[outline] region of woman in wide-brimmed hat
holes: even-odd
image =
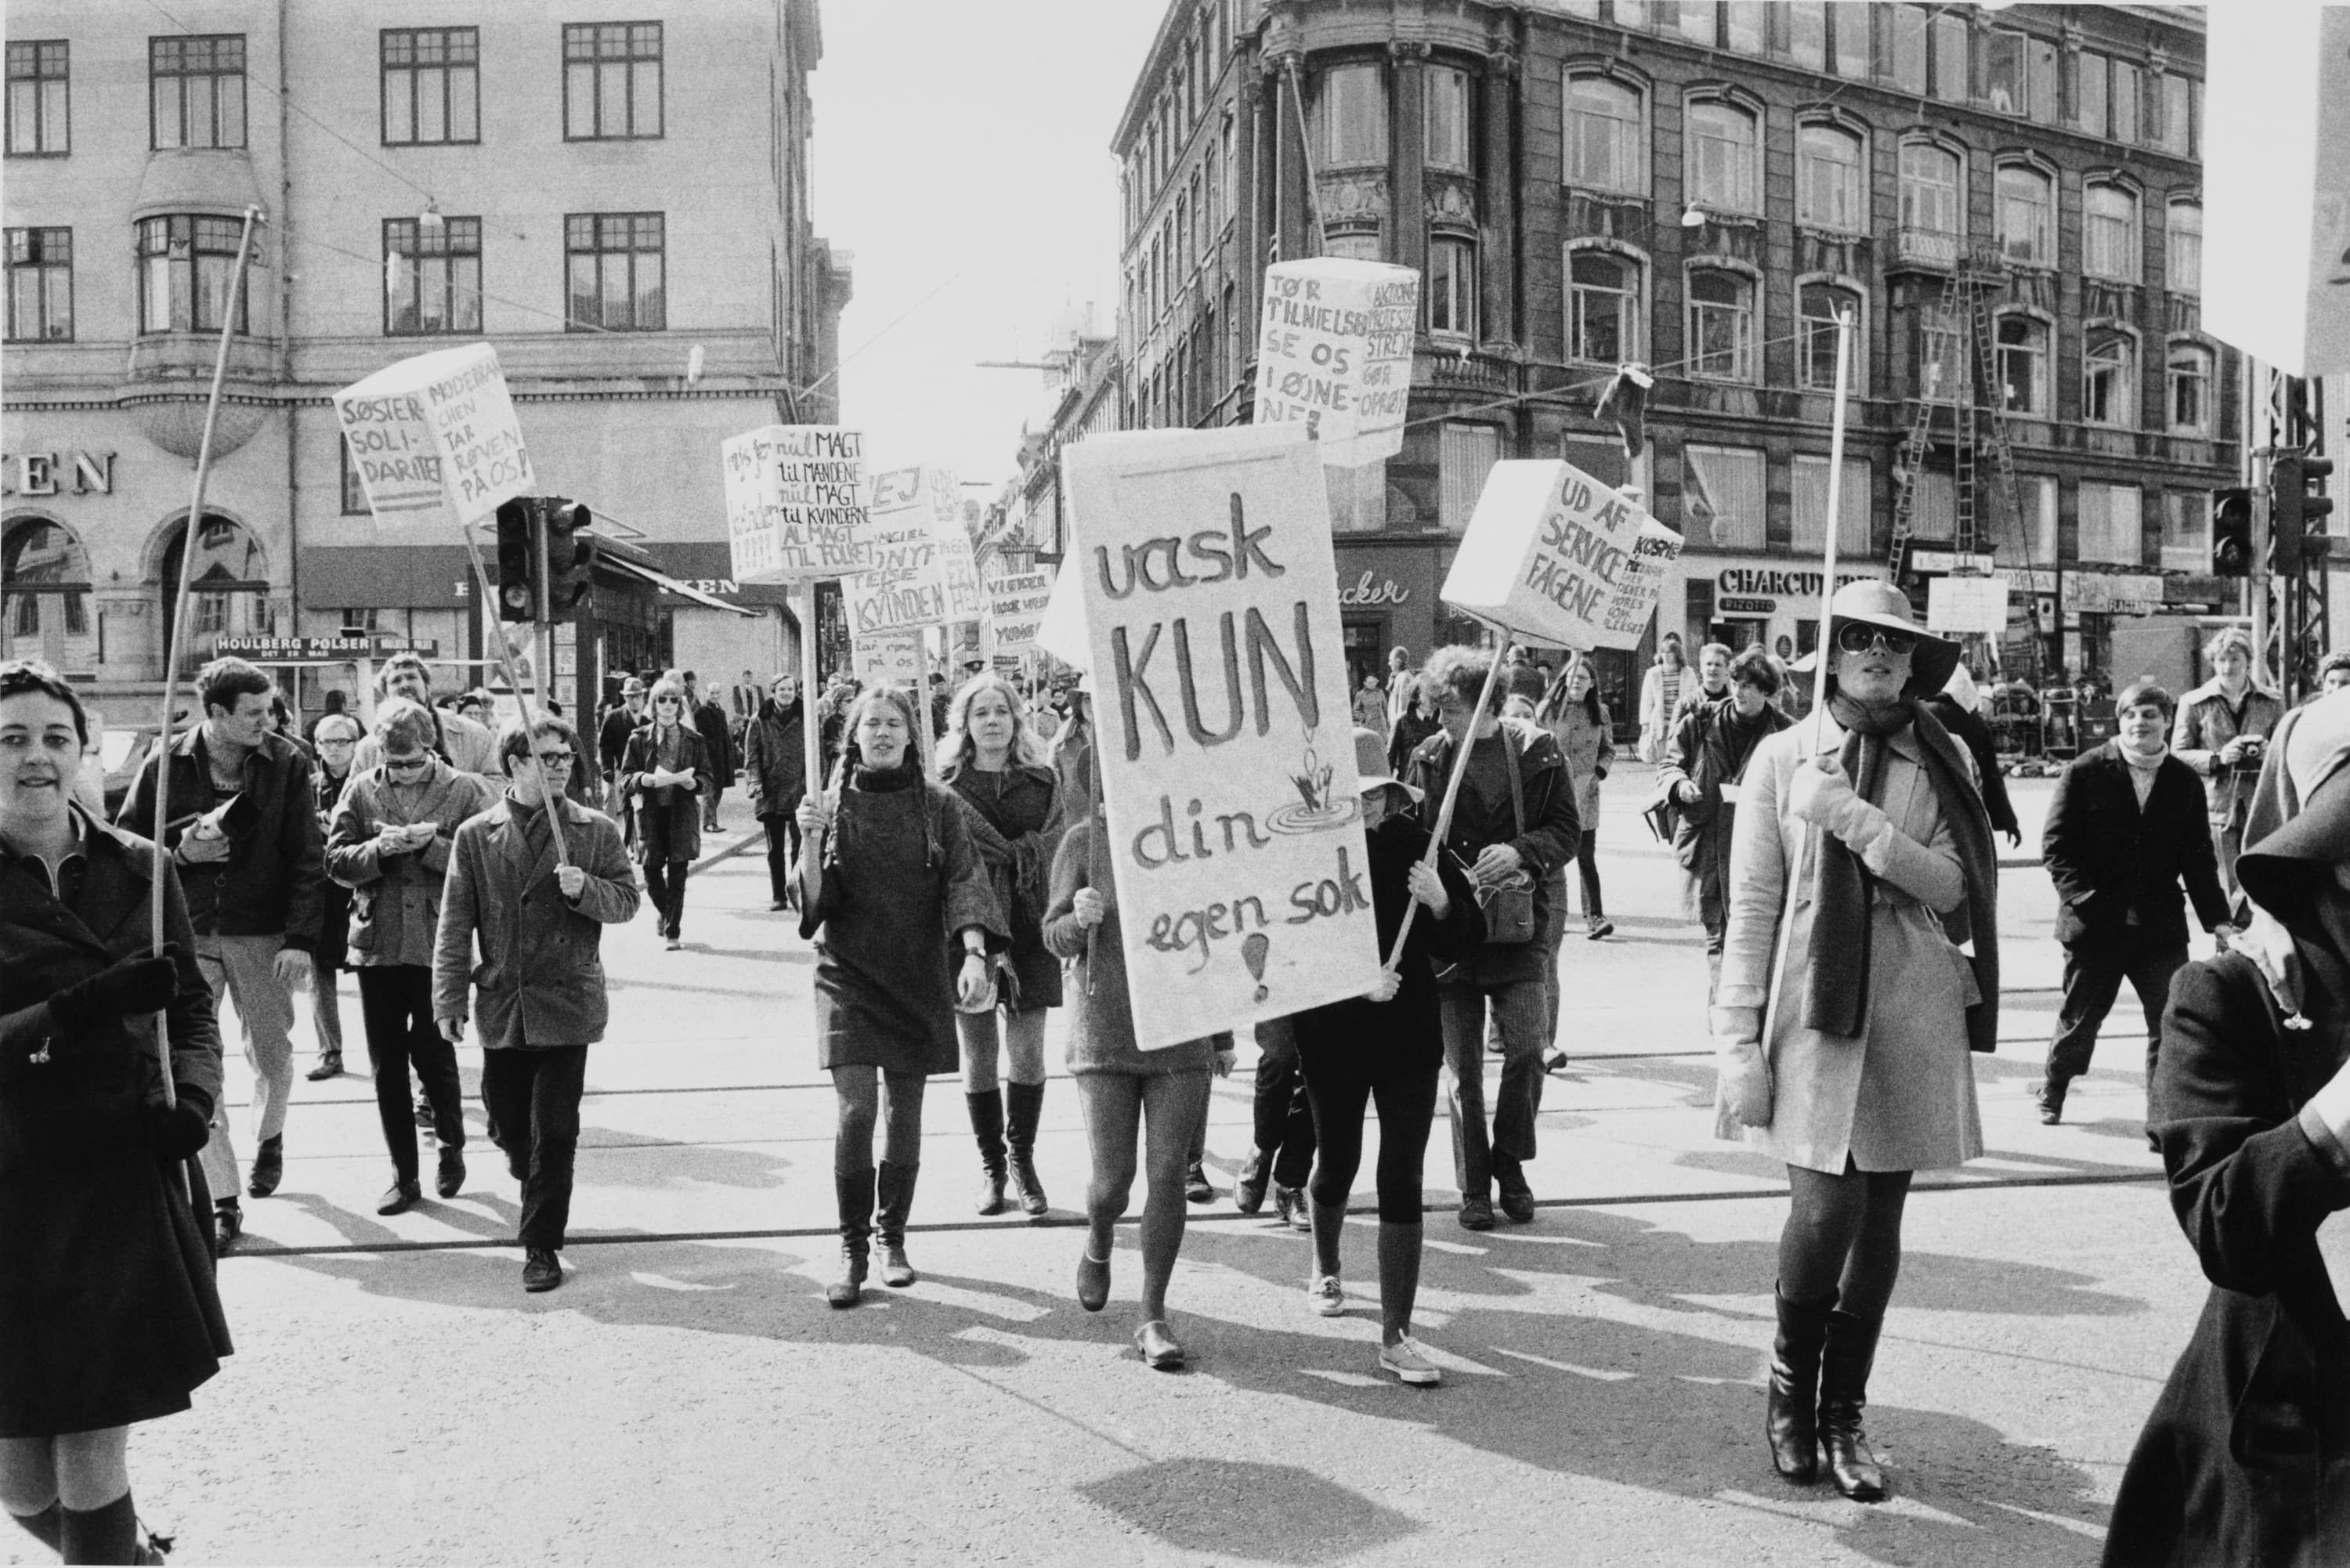
[[[1765,1422],[1778,1471],[1798,1484],[1815,1480],[1821,1446],[1837,1490],[1859,1501],[1882,1499],[1886,1482],[1860,1429],[1867,1376],[1899,1265],[1902,1210],[1914,1171],[1960,1165],[1982,1150],[1969,1048],[1989,1051],[1996,1038],[1995,863],[1989,823],[1969,756],[1920,703],[1945,685],[1960,654],[1956,644],[1923,632],[1898,587],[1867,580],[1836,592],[1823,635],[1831,671],[1827,706],[1758,744],[1747,768],[1731,855],[1729,927],[1712,1020],[1721,1067],[1718,1129],[1775,1153],[1788,1167],[1792,1200],[1778,1254],[1777,1323]],[[1783,918],[1788,919],[1783,961],[1773,968]]]
[[[2350,1562],[2350,1328],[2341,1306],[2350,1278],[2329,1274],[2314,1237],[2320,1223],[2350,1205],[2350,773],[2339,746],[2312,748],[2293,779],[2299,812],[2238,857],[2239,884],[2284,934],[2267,964],[2242,950],[2185,966],[2175,978],[2149,1096],[2149,1128],[2162,1151],[2174,1208],[2212,1287],[2194,1335],[2157,1401],[2119,1487],[2104,1557],[2106,1564],[2243,1563],[2311,1565]]]

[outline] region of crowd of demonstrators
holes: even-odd
[[[1718,985],[1728,927],[1728,884],[1738,793],[1755,750],[1765,738],[1789,727],[1791,722],[1773,701],[1784,680],[1776,659],[1760,648],[1749,647],[1730,661],[1726,696],[1689,711],[1676,727],[1667,753],[1659,761],[1659,787],[1669,794],[1676,821],[1672,847],[1683,875],[1685,903],[1705,930],[1711,987]]]
[[[283,1136],[293,1084],[293,991],[309,983],[323,917],[323,844],[309,761],[295,743],[269,732],[271,679],[242,659],[213,659],[198,674],[195,690],[204,721],[150,754],[124,801],[118,822],[130,832],[153,835],[160,767],[169,765],[169,819],[163,826],[162,846],[182,873],[199,970],[217,1000],[225,993],[234,1004],[254,1076],[255,1156],[244,1191],[257,1199],[274,1195],[283,1178]],[[203,1157],[220,1245],[232,1244],[243,1229],[238,1172],[225,1104],[215,1104]]]
[[[2153,680],[2139,680],[2116,698],[2117,735],[2074,759],[2061,774],[2046,813],[2043,857],[2059,900],[2054,935],[2064,949],[2063,995],[2042,1078],[2032,1085],[2043,1124],[2060,1122],[2069,1084],[2088,1069],[2100,1028],[2126,977],[2137,997],[2147,1026],[2147,1069],[2150,1085],[2158,1057],[2173,978],[2189,961],[2189,933],[2182,905],[2181,882],[2202,927],[2223,944],[2236,933],[2208,827],[2200,780],[2167,745],[2175,712],[2171,695]]]
[[[675,951],[682,947],[681,923],[685,886],[691,864],[700,855],[703,819],[699,801],[715,794],[719,784],[706,742],[688,719],[688,699],[682,683],[664,677],[650,689],[650,718],[632,733],[624,748],[619,769],[637,819],[647,889],[665,946]]]
[[[436,736],[431,749],[458,771],[473,774],[494,782],[498,779],[497,738],[482,723],[456,712],[434,706],[430,670],[420,655],[404,651],[389,658],[376,679],[376,698],[379,704],[392,698],[403,698],[427,709],[433,720]],[[352,761],[353,769],[363,772],[377,766],[380,760],[379,749],[372,735],[359,741]]]
[[[1600,784],[1607,778],[1616,755],[1611,717],[1598,691],[1595,673],[1586,656],[1571,652],[1565,669],[1554,679],[1534,713],[1557,744],[1574,784],[1580,832],[1575,852],[1586,938],[1596,941],[1612,935],[1615,928],[1605,915],[1602,888],[1596,859]]]
[[[833,1167],[843,1256],[841,1277],[826,1290],[831,1305],[849,1308],[858,1303],[878,1231],[885,1285],[902,1288],[917,1277],[905,1251],[905,1233],[920,1168],[923,1091],[928,1075],[955,1071],[959,1053],[955,1010],[983,1008],[990,999],[993,958],[1009,940],[958,794],[923,776],[915,749],[916,725],[923,722],[913,693],[882,684],[862,693],[847,710],[844,753],[827,790],[811,793],[800,805],[801,936],[816,942],[815,1018],[818,1065],[833,1078],[838,1114]],[[880,1162],[874,1159],[877,1120],[882,1128]]]
[[[1831,675],[1826,707],[1759,743],[1746,770],[1731,854],[1728,935],[1711,1017],[1721,1064],[1717,1127],[1785,1162],[1791,1202],[1778,1247],[1777,1319],[1766,1405],[1766,1440],[1777,1470],[1794,1483],[1815,1480],[1822,1449],[1835,1490],[1860,1501],[1884,1498],[1885,1478],[1862,1428],[1867,1382],[1900,1262],[1902,1213],[1914,1171],[1960,1166],[1983,1150],[1970,1054],[1996,1044],[1998,971],[1995,852],[1971,761],[1920,701],[1947,682],[1960,649],[1918,628],[1906,595],[1885,582],[1862,581],[1836,591],[1823,630]]]
[[[317,1047],[317,1062],[305,1077],[315,1083],[341,1075],[343,1045],[338,984],[340,971],[348,967],[347,940],[351,904],[349,890],[328,877],[322,884],[320,935],[312,954],[311,1014]],[[364,729],[357,718],[338,706],[310,726],[314,762],[314,802],[323,834],[330,828],[334,810],[351,774],[351,761]]]
[[[807,790],[806,744],[807,717],[795,676],[779,675],[745,728],[743,748],[745,777],[753,805],[764,831],[773,912],[793,908],[796,901],[795,868],[798,841],[797,809]]]
[[[634,872],[616,823],[563,794],[563,784],[579,756],[579,736],[567,720],[542,713],[528,726],[509,728],[499,743],[505,793],[492,807],[463,822],[446,849],[447,869],[432,949],[431,1008],[442,1037],[451,1045],[463,1043],[468,1019],[474,1019],[484,1054],[482,1096],[492,1134],[521,1190],[518,1238],[525,1251],[524,1289],[538,1293],[558,1287],[573,1187],[588,1051],[604,1036],[609,1008],[601,955],[602,929],[633,919],[640,899]],[[549,816],[562,819],[560,850]]]
[[[2252,680],[2254,651],[2250,633],[2231,625],[2217,632],[2204,649],[2215,678],[2184,694],[2179,701],[2169,745],[2179,760],[2205,778],[2210,831],[2214,841],[2222,883],[2232,901],[2236,894],[2232,867],[2243,846],[2246,817],[2267,740],[2284,714],[2281,699],[2259,688]]]
[[[1045,1215],[1049,1206],[1033,1158],[1047,1082],[1044,1046],[1047,1010],[1063,1002],[1060,961],[1044,944],[1043,921],[1065,809],[1058,775],[1027,727],[1023,704],[1008,680],[984,672],[968,680],[953,697],[935,770],[966,806],[968,832],[987,877],[1010,945],[996,954],[993,1006],[957,1013],[967,1106],[983,1173],[977,1211],[988,1216],[1004,1210],[1007,1192],[1031,1218]]]
[[[1641,761],[1654,764],[1664,760],[1672,737],[1674,721],[1688,676],[1682,640],[1678,633],[1668,631],[1661,636],[1654,660],[1643,676],[1638,715],[1639,730],[1638,753]]]

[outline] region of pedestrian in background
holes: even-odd
[[[1684,875],[1685,898],[1705,929],[1711,988],[1718,986],[1728,922],[1728,874],[1735,816],[1735,795],[1756,747],[1769,735],[1786,729],[1791,722],[1772,701],[1783,680],[1774,658],[1752,647],[1734,659],[1729,697],[1684,716],[1659,771],[1659,785],[1669,792],[1676,806],[1675,855]]]
[[[327,867],[335,883],[348,890],[348,950],[358,975],[379,1117],[394,1179],[376,1209],[380,1216],[401,1213],[421,1200],[417,1127],[408,1083],[411,1064],[423,1090],[437,1143],[436,1192],[443,1200],[459,1195],[467,1176],[462,1086],[454,1047],[437,1028],[432,970],[444,885],[456,832],[464,822],[493,806],[497,797],[479,776],[458,772],[431,752],[432,715],[417,705],[397,698],[379,707],[374,726],[382,763],[354,776],[335,810],[327,845]]]
[[[764,831],[772,909],[777,912],[792,906],[797,898],[793,867],[798,846],[797,808],[806,791],[805,735],[807,718],[795,676],[780,674],[744,733],[745,773],[753,805]]]
[[[495,785],[500,779],[496,737],[484,724],[434,705],[430,670],[420,655],[403,651],[389,659],[376,678],[376,699],[379,704],[393,697],[404,698],[426,708],[433,715],[436,735],[432,750],[459,771],[476,774]],[[371,735],[362,738],[355,751],[352,766],[361,772],[379,765],[380,759]]]
[[[767,694],[755,680],[752,670],[744,669],[738,680],[730,690],[729,703],[732,729],[739,745],[746,740],[748,728],[756,719],[764,704]]]
[[[1305,1191],[1317,1146],[1313,1112],[1300,1064],[1294,1018],[1285,1016],[1258,1022],[1253,1028],[1258,1054],[1252,1092],[1252,1149],[1235,1179],[1233,1200],[1236,1211],[1253,1215],[1260,1212],[1270,1186],[1280,1222],[1300,1231],[1311,1229],[1310,1205]]]
[[[2060,1123],[2069,1084],[2088,1069],[2100,1028],[2127,978],[2147,1020],[2147,1081],[2153,1079],[2173,977],[2189,961],[2189,934],[2182,907],[2181,882],[2202,926],[2222,942],[2235,934],[2205,820],[2199,780],[2166,745],[2175,712],[2172,698],[2158,682],[2141,679],[2116,698],[2117,735],[2071,762],[2060,776],[2044,820],[2043,859],[2060,901],[2054,933],[2064,950],[2064,992],[2042,1079],[2033,1088],[2043,1124]]]
[[[1881,1501],[1887,1484],[1861,1427],[1867,1381],[1899,1265],[1901,1218],[1914,1171],[1963,1165],[1982,1149],[1970,1051],[1991,1051],[1997,1039],[1996,869],[1991,831],[1967,755],[1920,703],[1946,683],[1959,648],[1918,628],[1905,593],[1871,579],[1848,584],[1833,597],[1823,639],[1833,660],[1829,702],[1792,729],[1763,739],[1747,767],[1731,852],[1729,935],[1711,1019],[1721,1068],[1716,1130],[1766,1149],[1787,1165],[1791,1203],[1778,1247],[1777,1322],[1766,1407],[1766,1439],[1781,1476],[1802,1485],[1816,1480],[1821,1446],[1836,1490],[1858,1501]]]
[[[2303,706],[2324,695],[2329,695],[2337,691],[2350,688],[2350,650],[2336,649],[2325,655],[2320,663],[2318,670],[2319,690],[2304,701]]]
[[[567,721],[542,713],[528,729],[515,725],[502,737],[499,754],[509,783],[503,799],[460,826],[451,847],[432,959],[432,1011],[448,1044],[460,1044],[476,1007],[484,1057],[482,1094],[493,1134],[522,1190],[517,1237],[525,1251],[523,1287],[533,1293],[558,1288],[572,1196],[588,1051],[603,1038],[609,1014],[606,978],[600,961],[601,929],[633,919],[640,898],[634,874],[616,823],[561,793],[580,750],[577,732]],[[559,855],[548,815],[562,815],[563,852]]]
[[[1665,632],[1650,669],[1644,673],[1638,710],[1639,728],[1638,755],[1644,763],[1661,763],[1673,732],[1673,717],[1678,711],[1686,671],[1681,639],[1678,633]]]
[[[193,957],[197,940],[176,873],[148,840],[105,826],[73,801],[89,723],[75,691],[47,664],[0,662],[0,1504],[23,1530],[68,1563],[161,1562],[154,1542],[142,1541],[130,1492],[126,1444],[130,1425],[184,1411],[232,1347],[197,1215],[204,1189],[183,1185],[222,1088],[222,1056],[210,992]],[[165,947],[151,954],[148,910],[155,877],[162,877]],[[177,1105],[170,1104],[157,1056],[153,1014],[163,1013]]]
[[[1696,683],[1681,682],[1679,701],[1671,714],[1669,733],[1689,714],[1705,704],[1717,702],[1730,695],[1731,682],[1731,669],[1735,654],[1725,643],[1710,642],[1700,647],[1696,666],[1698,677]],[[1752,645],[1757,652],[1764,651],[1759,643]]]
[[[1367,671],[1352,701],[1353,714],[1356,724],[1378,732],[1384,739],[1388,727],[1386,701],[1378,675]]]
[[[305,735],[315,750],[317,733],[327,719],[334,717],[342,717],[357,722],[356,719],[347,711],[348,694],[339,688],[330,688],[322,696],[322,711],[311,719],[305,729]]]
[[[200,970],[217,1001],[225,993],[235,1004],[255,1079],[252,1104],[258,1140],[245,1191],[256,1199],[274,1195],[283,1178],[283,1134],[293,1084],[291,992],[309,983],[323,914],[324,855],[311,769],[294,743],[267,731],[271,681],[259,669],[237,658],[222,658],[204,665],[195,681],[204,722],[150,753],[118,817],[127,830],[153,825],[158,769],[167,762],[172,770],[164,846],[182,873]],[[215,1103],[203,1168],[216,1207],[215,1237],[222,1247],[232,1244],[244,1229],[236,1163],[225,1106]]]
[[[702,821],[698,799],[714,794],[717,784],[706,742],[686,720],[687,700],[682,684],[664,677],[650,691],[650,718],[629,737],[620,766],[635,802],[642,844],[647,889],[661,936],[670,950],[681,950],[682,901],[691,864],[700,855]]]
[[[709,784],[700,796],[702,830],[713,833],[719,829],[718,807],[724,792],[738,772],[737,753],[725,712],[712,694],[705,693],[693,707],[692,724],[702,739],[711,774]],[[691,687],[688,688],[689,701],[692,699]]]
[[[1594,671],[1584,654],[1570,651],[1565,668],[1551,684],[1534,715],[1557,743],[1575,789],[1580,833],[1575,855],[1587,940],[1598,940],[1613,934],[1614,926],[1605,916],[1601,882],[1596,858],[1600,783],[1606,779],[1615,757],[1611,719],[1598,692]]]
[[[350,909],[349,890],[328,875],[322,883],[320,935],[312,957],[311,1012],[319,1060],[305,1078],[315,1083],[341,1075],[343,1043],[339,1008],[338,975],[348,965],[346,943]],[[330,827],[333,813],[350,777],[350,764],[362,730],[358,719],[338,708],[317,722],[313,730],[315,804],[323,832]]]
[[[1050,893],[1050,872],[1064,820],[1059,779],[1026,725],[1018,695],[1001,676],[984,672],[966,681],[951,704],[947,734],[938,753],[938,773],[967,808],[969,831],[1009,936],[1009,947],[996,955],[995,1002],[987,1011],[957,1012],[968,1112],[984,1172],[977,1213],[1003,1212],[1008,1183],[1014,1199],[1031,1219],[1045,1216],[1049,1206],[1033,1158],[1047,1080],[1043,1051],[1047,1010],[1063,1002],[1062,965],[1044,945],[1042,921]]]
[[[1159,1371],[1181,1368],[1187,1353],[1168,1322],[1165,1295],[1187,1224],[1186,1169],[1205,1118],[1211,1074],[1230,1074],[1232,1055],[1204,1037],[1145,1053],[1136,1044],[1110,856],[1097,848],[1102,822],[1096,818],[1073,824],[1056,852],[1045,935],[1051,950],[1069,962],[1076,1002],[1066,1044],[1066,1063],[1085,1110],[1091,1167],[1087,1199],[1088,1226],[1076,1274],[1076,1295],[1087,1312],[1100,1312],[1109,1300],[1115,1227],[1126,1210],[1138,1168],[1138,1145],[1147,1137],[1144,1171],[1149,1184],[1140,1229],[1142,1275],[1134,1346],[1146,1365]]]
[[[1411,757],[1418,748],[1441,728],[1418,674],[1408,674],[1403,680],[1404,693],[1394,705],[1395,717],[1388,735],[1388,771],[1400,776],[1409,772]]]
[[[2253,683],[2254,651],[2250,633],[2239,626],[2223,627],[2208,643],[2204,652],[2215,672],[2213,680],[2187,692],[2179,701],[2170,743],[2178,759],[2205,778],[2209,828],[2214,843],[2221,882],[2232,902],[2236,895],[2232,866],[2241,848],[2247,811],[2257,784],[2263,748],[2284,713],[2282,700]]]
[[[1927,701],[1937,720],[1967,749],[1975,764],[1987,812],[1995,832],[2006,836],[2011,848],[2021,846],[2020,825],[1999,768],[1996,742],[1990,726],[1980,711],[1981,699],[1971,675],[1963,663],[1954,670],[1945,690]]]
[[[992,950],[1003,949],[1009,938],[957,795],[924,777],[914,747],[917,723],[924,722],[912,692],[882,684],[861,694],[846,712],[846,750],[829,791],[814,793],[801,804],[801,935],[816,941],[815,1010],[818,1065],[832,1075],[838,1115],[834,1169],[843,1272],[826,1291],[828,1304],[842,1309],[858,1303],[877,1228],[886,1286],[909,1286],[918,1278],[905,1251],[905,1233],[920,1168],[922,1102],[926,1077],[956,1070],[959,1054],[955,1012],[984,1006],[991,992]],[[877,1119],[884,1129],[879,1169],[873,1159]]]

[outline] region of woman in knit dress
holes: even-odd
[[[1848,585],[1833,597],[1824,638],[1833,673],[1826,707],[1759,743],[1747,768],[1731,850],[1729,927],[1712,1021],[1721,1072],[1716,1130],[1766,1149],[1787,1164],[1792,1201],[1778,1249],[1777,1318],[1766,1411],[1766,1438],[1781,1476],[1802,1485],[1815,1480],[1822,1446],[1836,1490],[1857,1501],[1881,1501],[1886,1480],[1861,1431],[1866,1381],[1899,1266],[1901,1215],[1914,1171],[1959,1166],[1982,1151],[1970,1050],[1991,1050],[1997,1027],[1996,869],[1990,826],[1967,754],[1921,704],[1947,680],[1959,648],[1920,630],[1900,589],[1870,580]],[[1791,877],[1797,888],[1781,968],[1773,960]]]
[[[916,1282],[903,1241],[918,1174],[925,1078],[957,1067],[956,1008],[981,1006],[990,989],[990,950],[1004,947],[1008,937],[957,796],[923,777],[913,750],[916,705],[902,689],[879,685],[861,693],[847,711],[841,762],[829,792],[813,794],[800,805],[802,935],[816,941],[815,1002],[819,1065],[832,1074],[838,1108],[834,1169],[843,1255],[843,1276],[826,1291],[830,1305],[847,1308],[859,1301],[874,1231],[880,1231],[883,1283],[898,1288]],[[873,1158],[877,1118],[886,1128],[879,1172]]]
[[[1141,1226],[1143,1276],[1135,1345],[1147,1365],[1164,1371],[1182,1367],[1187,1355],[1166,1320],[1165,1292],[1186,1226],[1185,1176],[1192,1145],[1206,1113],[1211,1073],[1229,1074],[1233,1054],[1203,1038],[1146,1053],[1136,1045],[1109,855],[1097,851],[1098,816],[1071,826],[1056,852],[1044,940],[1054,953],[1071,961],[1076,1012],[1067,1040],[1066,1061],[1085,1109],[1093,1166],[1087,1202],[1089,1225],[1076,1277],[1076,1297],[1087,1312],[1100,1312],[1109,1297],[1112,1241],[1136,1175],[1139,1122],[1147,1129],[1148,1194]]]
[[[1008,952],[999,956],[996,1007],[959,1014],[956,1021],[963,1049],[966,1100],[984,1172],[976,1212],[990,1216],[1004,1210],[1007,1177],[1024,1213],[1041,1218],[1049,1209],[1033,1158],[1045,1090],[1044,1040],[1047,1010],[1062,1003],[1060,961],[1044,947],[1041,926],[1061,816],[1060,782],[1034,735],[1015,691],[999,675],[985,672],[966,682],[953,698],[938,761],[939,775],[957,793],[971,815],[972,837],[1012,939]],[[1009,1056],[1008,1082],[999,1086],[999,1054]]]

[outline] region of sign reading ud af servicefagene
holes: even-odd
[[[1488,477],[1440,595],[1447,603],[1525,638],[1579,649],[1635,647],[1656,608],[1668,567],[1679,556],[1681,540],[1630,500],[1561,460],[1514,460],[1497,462]]]

